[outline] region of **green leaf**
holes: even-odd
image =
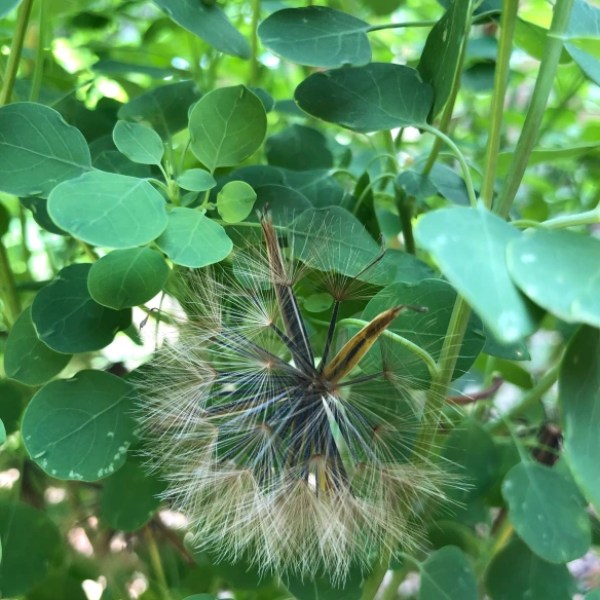
[[[36,197],[25,197],[19,199],[20,203],[26,208],[30,210],[35,221],[41,228],[57,235],[67,236],[69,234],[56,226],[49,216],[47,210],[47,199]]]
[[[2,445],[6,440],[6,430],[4,425],[1,419],[0,420],[0,445]],[[0,559],[1,557],[1,547],[0,549]]]
[[[382,63],[372,63],[362,67],[351,67],[316,73],[312,74],[296,88],[295,99],[302,110],[315,117],[361,132],[367,132],[391,129],[396,127],[415,126],[426,123],[433,101],[433,92],[431,86],[423,81],[416,70],[402,65]]]
[[[243,181],[233,181],[225,184],[221,189],[217,196],[217,208],[220,215],[226,223],[238,223],[242,221],[251,214],[257,195],[253,188]]]
[[[20,0],[0,0],[0,18],[1,18],[9,14],[20,2]]]
[[[168,14],[171,19],[184,28],[205,41],[219,51],[246,59],[250,57],[250,47],[246,40],[231,23],[223,11],[212,2],[203,2],[199,0],[153,0],[157,5]]]
[[[334,162],[332,154],[327,145],[327,138],[318,130],[304,126],[295,124],[281,132],[268,138],[265,145],[265,151],[269,164],[294,170],[306,170],[332,167]]]
[[[21,414],[23,406],[22,389],[21,387],[8,380],[0,381],[0,397],[2,400],[0,403],[0,417],[4,425],[7,434],[11,434],[18,429]]]
[[[133,162],[123,154],[116,150],[107,150],[100,153],[92,159],[94,168],[103,171],[144,179],[152,177],[152,172],[148,165]]]
[[[571,339],[562,363],[559,379],[559,400],[564,431],[564,454],[571,471],[580,488],[588,499],[600,511],[600,464],[597,458],[600,454],[600,394],[600,330],[583,325]]]
[[[159,135],[152,129],[146,126],[136,123],[121,120],[117,122],[113,131],[113,140],[119,151],[135,163],[148,164],[160,164],[164,153],[164,148],[163,143]]]
[[[188,125],[188,110],[191,104],[198,100],[201,96],[197,89],[194,81],[189,80],[174,83],[154,88],[134,98],[120,108],[117,115],[121,119],[136,121],[147,121],[159,134],[163,139],[167,139]]]
[[[166,204],[164,198],[148,181],[127,176],[99,171],[93,171],[58,185],[52,192],[48,200],[48,212],[53,221],[60,227],[75,237],[93,245],[117,248],[129,248],[149,243],[163,232],[167,224]]]
[[[62,354],[54,351],[41,341],[38,337],[31,318],[31,307],[27,307],[22,313],[14,324],[7,339],[4,356],[4,368],[7,376],[27,385],[39,385],[49,380],[59,373],[67,365],[71,358],[71,354]]]
[[[92,265],[88,278],[88,289],[92,299],[104,306],[115,309],[120,309],[140,305],[149,300],[159,293],[169,277],[169,269],[161,254],[148,248],[136,248],[125,250],[115,250],[106,255]]]
[[[186,190],[200,192],[209,190],[216,186],[216,181],[210,173],[202,169],[195,168],[184,171],[177,179],[177,182],[180,187]]]
[[[25,445],[31,457],[47,474],[59,479],[93,481],[106,477],[121,467],[125,461],[127,449],[134,439],[134,424],[131,416],[134,400],[134,389],[128,382],[107,372],[86,370],[80,372],[70,379],[50,382],[36,393],[25,410],[22,427],[22,433]]]
[[[255,188],[257,199],[254,206],[255,210],[255,214],[268,208],[270,214],[274,224],[285,227],[289,225],[292,220],[304,211],[312,208],[310,201],[301,193],[290,187],[276,184],[266,184]],[[249,220],[256,220],[251,213]]]
[[[463,552],[455,546],[447,546],[435,552],[423,563],[421,570],[421,583],[418,600],[478,600],[477,582],[472,568]]]
[[[127,328],[131,321],[130,310],[115,311],[100,305],[93,300],[88,292],[87,279],[91,264],[74,264],[62,269],[54,280],[40,291],[33,301],[31,313],[32,321],[40,339],[53,349],[59,352],[67,353],[86,352],[101,349],[110,343],[118,331]]]
[[[409,340],[425,350],[437,361],[440,355],[456,298],[456,293],[450,285],[441,279],[424,279],[416,283],[399,282],[391,284],[380,291],[370,300],[360,317],[365,320],[370,320],[391,307],[400,305],[419,306],[427,308],[427,313],[410,310],[403,311],[387,329]],[[400,344],[389,339],[381,342],[380,353],[384,364],[382,368],[405,380],[411,385],[424,388],[430,381],[431,375],[426,364],[412,352]],[[473,315],[470,320],[460,351],[453,378],[457,378],[469,369],[483,348],[484,342],[480,321]],[[380,371],[382,366],[378,363],[377,367]]]
[[[600,247],[600,240],[586,235],[565,230],[534,229],[525,232],[508,245],[507,262],[509,272],[513,280],[526,295],[539,305],[567,322],[581,322],[600,327]]]
[[[265,137],[267,124],[265,108],[259,98],[246,87],[241,85],[216,89],[199,100],[190,113],[189,124],[192,152],[211,172],[218,167],[235,166],[251,156],[261,145]]]
[[[531,600],[535,599],[552,600],[566,600],[571,598],[574,590],[573,581],[566,566],[547,562],[533,554],[525,544],[518,538],[514,538],[511,542],[495,555],[488,569],[486,576],[486,586],[488,593],[492,600]]]
[[[600,63],[597,52],[598,47],[597,41],[600,37],[600,9],[596,6],[583,0],[574,0],[570,15],[570,19],[566,34],[565,48],[589,79],[600,86]],[[580,48],[578,42],[581,38],[590,38],[596,52],[589,52],[588,44]]]
[[[132,532],[142,527],[150,520],[160,504],[159,495],[164,489],[164,484],[156,479],[146,474],[138,464],[133,462],[127,462],[115,473],[107,478],[103,486],[100,507],[102,521],[111,528],[127,532]]]
[[[517,532],[534,553],[550,562],[566,562],[579,557],[587,551],[591,542],[590,521],[575,484],[556,470],[541,464],[529,461],[518,464],[509,471],[502,484],[502,493],[509,506],[509,517]]]
[[[415,229],[415,238],[422,247],[429,251],[443,273],[479,315],[498,341],[508,344],[517,341],[535,331],[539,317],[538,312],[516,287],[510,278],[505,259],[507,245],[521,235],[518,230],[483,208],[469,208],[457,207],[437,210],[429,213],[419,220]]]
[[[60,533],[52,521],[43,513],[24,503],[11,503],[5,500],[0,500],[0,537],[3,553],[0,565],[0,596],[4,598],[16,598],[26,594],[45,579],[49,566],[59,558],[62,551],[62,542]]]
[[[220,225],[196,210],[178,207],[172,210],[169,216],[169,220],[166,230],[156,241],[157,246],[176,264],[193,268],[198,268],[219,262],[228,256],[233,247],[232,242]]]
[[[304,65],[317,67],[332,68],[350,65],[364,65],[371,61],[371,49],[367,35],[370,28],[369,24],[344,12],[323,6],[308,6],[310,7],[284,9],[273,13],[259,25],[258,33],[263,44],[277,54],[289,60]]]
[[[425,81],[431,84],[434,90],[434,102],[429,117],[432,121],[442,109],[450,96],[453,82],[460,64],[461,49],[466,40],[471,16],[471,6],[469,2],[458,0],[454,0],[442,17],[431,30],[427,38],[417,69]]]
[[[83,136],[79,130],[67,124],[59,113],[53,109],[39,104],[24,102],[10,104],[0,108],[0,190],[19,196],[47,196],[56,185],[63,181],[74,178],[91,169],[91,160],[88,146]]]

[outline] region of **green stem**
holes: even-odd
[[[43,78],[45,55],[45,47],[48,27],[47,26],[46,4],[45,0],[39,0],[38,32],[38,36],[34,68],[29,99],[34,103],[38,100]]]
[[[471,206],[476,206],[477,200],[474,189],[473,183],[468,165],[464,156],[458,147],[451,138],[436,128],[430,125],[421,125],[421,128],[426,131],[439,138],[450,147],[461,166],[461,168],[469,199]]]
[[[21,305],[19,296],[15,284],[14,276],[10,266],[6,249],[2,238],[0,238],[0,287],[2,291],[2,298],[4,305],[4,309],[5,317],[9,327],[14,323],[21,312]]]
[[[496,175],[498,155],[500,147],[501,129],[503,119],[504,105],[509,75],[509,66],[512,49],[512,43],[517,20],[518,0],[503,0],[500,27],[500,38],[495,70],[494,87],[494,93],[492,99],[488,138],[485,157],[485,171],[482,183],[480,195],[486,207],[490,209],[493,202],[494,186]]]
[[[597,224],[600,223],[600,206],[592,210],[572,215],[568,215],[556,217],[543,222],[542,225],[551,229],[556,229],[576,226]]]
[[[435,361],[431,355],[425,350],[404,337],[389,330],[384,330],[382,337],[386,337],[391,340],[403,346],[413,353],[425,363],[432,377],[435,378],[438,374],[438,368]],[[339,326],[348,325],[356,326],[362,328],[370,323],[367,321],[355,318],[347,318],[342,320],[338,324]]]
[[[260,19],[261,0],[252,0],[251,34],[250,44],[251,46],[251,53],[249,74],[248,81],[248,85],[252,86],[256,86],[258,82],[259,69],[260,65],[258,58],[258,54],[259,40],[257,31]]]
[[[396,205],[400,216],[405,249],[409,254],[416,254],[416,246],[414,238],[412,223],[414,200],[414,196],[408,196],[404,190],[400,186],[395,186],[395,195]]]
[[[145,531],[148,551],[150,560],[155,576],[160,588],[162,597],[166,600],[172,600],[161,559],[159,550],[151,527],[147,526],[144,531]]]
[[[540,127],[550,93],[552,89],[563,46],[563,38],[567,28],[572,5],[574,0],[556,0],[552,22],[548,35],[538,75],[521,134],[516,147],[502,191],[494,204],[494,212],[505,218],[509,212],[524,175],[531,152],[537,140]]]
[[[386,574],[388,569],[391,556],[391,552],[388,550],[384,550],[382,555],[373,572],[366,580],[360,600],[374,600]]]
[[[18,70],[25,36],[31,11],[33,0],[23,0],[19,10],[15,29],[5,73],[4,75],[2,88],[0,91],[0,106],[10,103],[14,84]]]
[[[382,591],[379,597],[379,600],[395,600],[398,596],[398,589],[401,583],[405,580],[407,575],[410,570],[409,566],[406,565],[398,570],[393,571],[390,580]]]
[[[491,424],[488,429],[491,432],[496,432],[503,429],[508,422],[512,421],[527,412],[533,406],[538,403],[546,392],[554,385],[558,378],[562,361],[558,360],[536,383],[533,387],[524,394],[520,403],[511,409],[499,420]]]
[[[433,374],[433,380],[427,395],[426,405],[424,410],[425,422],[415,447],[414,456],[418,458],[427,456],[431,449],[438,428],[440,413],[445,401],[460,351],[463,338],[466,331],[471,311],[467,303],[459,295],[455,302],[450,321],[436,370]]]

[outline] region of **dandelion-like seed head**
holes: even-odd
[[[384,362],[385,346],[376,342],[404,307],[393,306],[376,316],[354,335],[341,336],[336,327],[342,301],[359,287],[357,277],[378,263],[380,256],[352,274],[327,279],[333,298],[329,325],[321,327],[327,334],[313,335],[313,326],[305,319],[295,293],[296,288],[325,278],[327,248],[317,254],[305,253],[301,262],[295,261],[289,247],[283,248],[267,215],[261,219],[265,250],[239,252],[229,267],[189,274],[183,302],[187,315],[177,326],[177,336],[158,349],[141,386],[140,416],[149,462],[169,482],[165,497],[188,517],[196,545],[214,551],[222,560],[248,560],[264,571],[272,570],[304,577],[326,572],[333,580],[343,581],[354,564],[367,569],[377,554],[402,547],[409,552],[419,545],[419,508],[427,499],[444,497],[441,488],[448,478],[424,457],[411,457],[420,418],[418,404],[407,402],[407,387]],[[376,371],[360,368],[369,351],[381,354]],[[337,264],[344,255],[338,247]]]

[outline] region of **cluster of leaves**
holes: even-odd
[[[385,238],[390,249],[373,279],[374,298],[353,304],[349,315],[368,319],[395,303],[429,307],[428,317],[402,316],[390,329],[420,347],[430,359],[427,367],[402,346],[412,379],[430,390],[427,414],[446,419],[433,443],[469,483],[452,509],[430,516],[429,554],[393,562],[388,598],[416,563],[421,574],[420,600],[476,600],[484,587],[491,600],[529,598],[564,599],[590,583],[575,582],[566,565],[592,547],[600,504],[600,276],[600,241],[591,234],[600,220],[598,124],[585,116],[597,110],[599,9],[583,0],[557,0],[553,14],[544,2],[530,2],[517,14],[516,1],[412,3],[393,0],[329,2],[330,6],[303,6],[303,2],[230,1],[225,8],[209,1],[79,2],[0,1],[0,36],[11,43],[0,99],[0,275],[5,379],[0,382],[0,470],[19,479],[0,498],[0,592],[4,597],[85,598],[81,582],[105,577],[104,599],[124,597],[137,569],[151,582],[141,597],[208,600],[225,587],[241,600],[290,597],[274,579],[191,550],[157,515],[162,484],[139,467],[132,410],[136,392],[127,379],[128,355],[141,341],[133,310],[173,287],[171,273],[230,260],[233,249],[256,243],[257,211],[268,205],[276,225],[318,247],[326,230],[326,268],[351,277]],[[311,581],[285,580],[290,593],[300,599],[372,599],[383,576],[376,560],[373,575],[356,573],[339,589],[324,574]],[[314,329],[324,328],[331,302],[308,291],[300,299]],[[493,401],[494,376],[513,386],[515,405],[500,418]],[[451,380],[457,391],[474,382],[484,392],[452,399],[467,408],[447,410]],[[93,544],[90,556],[65,542],[78,534]],[[120,532],[125,532],[124,560],[116,555]],[[524,126],[522,95],[530,99]],[[111,359],[120,344],[122,364]]]

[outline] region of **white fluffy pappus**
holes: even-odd
[[[404,307],[390,307],[352,336],[335,328],[344,301],[348,295],[366,293],[356,278],[327,273],[322,253],[337,251],[325,247],[313,261],[309,252],[304,252],[301,263],[293,258],[290,241],[283,249],[268,217],[261,218],[265,250],[239,251],[231,265],[191,273],[183,278],[185,318],[175,319],[176,336],[162,344],[140,379],[141,402],[138,410],[148,461],[169,482],[164,498],[188,517],[195,545],[231,562],[243,559],[264,572],[288,573],[304,578],[323,572],[334,581],[343,582],[352,566],[367,570],[379,554],[398,550],[413,552],[422,542],[419,512],[425,502],[444,499],[443,488],[453,477],[422,456],[412,457],[414,440],[423,422],[404,377],[398,377],[388,368],[374,372],[360,367],[368,353],[385,353],[385,344],[376,342],[388,325]],[[330,323],[320,328],[303,314],[294,290],[323,284],[333,298]],[[380,260],[377,256],[359,272],[358,276]]]

